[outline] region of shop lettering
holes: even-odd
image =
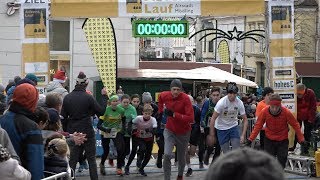
[[[145,8],[145,13],[172,13],[173,5],[174,4],[171,4],[167,6],[155,6],[151,7],[146,4],[145,3],[144,10]]]
[[[294,81],[274,81],[274,88],[279,89],[287,89],[294,88]]]
[[[45,3],[45,1],[43,0],[25,0],[25,3]]]

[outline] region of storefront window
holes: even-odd
[[[49,25],[50,32],[49,32],[50,54],[50,74],[49,81],[53,81],[53,77],[57,70],[64,71],[67,78],[66,82],[64,84],[65,88],[69,91],[70,81],[70,61],[71,57],[70,46],[70,29],[71,31],[70,25],[70,21],[64,21],[50,20]]]

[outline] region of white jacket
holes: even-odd
[[[29,180],[31,179],[31,175],[29,171],[26,170],[26,169],[19,165],[18,161],[12,158],[9,159],[9,160],[2,162],[0,162],[0,179],[3,180]]]

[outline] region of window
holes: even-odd
[[[204,45],[203,52],[206,52],[207,48],[207,44],[206,37],[204,39]],[[205,34],[206,36],[206,31]]]
[[[53,77],[56,71],[59,70],[64,71],[67,78],[65,84],[64,82],[64,86],[69,92],[70,82],[70,62],[71,58],[70,45],[71,40],[70,39],[71,29],[70,25],[70,21],[66,21],[50,20],[49,23],[49,36],[50,58],[50,63],[49,67],[50,75],[48,79],[48,82],[53,80]]]
[[[254,48],[255,41],[251,39],[249,41],[249,52],[251,53],[255,53]],[[250,23],[249,26],[249,31],[256,29],[255,28],[255,23]]]
[[[207,51],[212,52],[213,52],[213,43],[214,43],[212,39],[210,42],[209,40],[209,48],[208,46],[209,50]]]
[[[70,49],[70,21],[49,21],[49,28],[50,30],[49,37],[50,51],[69,51]]]
[[[259,53],[262,54],[264,53],[265,47],[265,38],[260,37],[258,38],[259,44]],[[264,23],[258,23],[258,26],[259,30],[264,30]]]

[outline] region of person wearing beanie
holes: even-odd
[[[243,102],[237,97],[238,89],[237,85],[233,82],[229,82],[227,85],[226,90],[228,94],[224,97],[219,100],[216,105],[212,116],[210,122],[210,133],[208,137],[208,145],[211,146],[215,144],[216,140],[218,140],[223,153],[227,153],[230,149],[230,142],[232,147],[232,151],[240,147],[240,143],[244,143],[248,122]],[[243,129],[240,137],[240,134],[238,124],[238,114],[240,114],[243,120]]]
[[[270,155],[262,151],[258,151],[250,148],[241,148],[223,155],[218,158],[209,168],[205,177],[205,180],[224,180],[228,179],[247,180],[284,180],[285,176],[280,164]]]
[[[63,86],[66,80],[65,72],[63,71],[57,70],[55,74],[54,73],[53,81],[51,81],[47,84],[46,89],[46,95],[50,94],[51,93],[57,93],[61,95],[63,99],[68,93],[68,92]]]
[[[25,78],[30,80],[34,82],[34,83],[36,86],[39,80],[36,75],[32,73],[28,73],[25,77]]]
[[[43,175],[43,163],[44,149],[42,139],[42,135],[38,125],[34,120],[35,118],[34,114],[36,107],[38,99],[38,91],[33,85],[26,83],[23,84],[19,85],[15,88],[11,104],[7,113],[0,117],[0,123],[2,128],[6,130],[10,138],[14,148],[16,152],[20,158],[22,166],[28,170],[31,174],[34,180],[42,179]]]
[[[281,105],[282,100],[279,94],[271,94],[270,99],[269,106],[263,109],[258,117],[257,123],[256,123],[252,132],[248,140],[247,145],[250,146],[252,141],[254,141],[264,124],[266,124],[265,133],[264,143],[265,147],[264,146],[265,151],[272,155],[276,157],[284,169],[287,161],[289,140],[288,139],[289,125],[293,127],[298,138],[298,142],[302,145],[306,143],[303,135],[300,128],[300,124],[289,110]]]
[[[182,82],[178,79],[173,79],[170,85],[170,91],[161,92],[159,96],[158,109],[159,114],[157,119],[161,119],[163,115],[167,116],[167,120],[165,128],[163,133],[164,139],[164,162],[163,160],[164,178],[166,180],[171,180],[171,158],[174,145],[176,145],[177,156],[178,164],[178,174],[177,179],[179,180],[183,179],[183,175],[186,162],[185,156],[187,149],[190,137],[191,131],[191,124],[194,123],[194,114],[193,107],[189,98],[188,95],[182,92]]]
[[[86,135],[87,140],[81,145],[70,145],[70,159],[69,163],[71,168],[74,170],[76,169],[76,164],[78,163],[80,155],[85,151],[89,166],[90,178],[93,180],[97,180],[98,178],[96,159],[96,145],[95,132],[92,125],[92,116],[97,115],[98,117],[104,114],[104,110],[99,104],[93,96],[86,93],[86,88],[88,80],[86,76],[83,72],[80,72],[77,78],[77,82],[73,91],[66,95],[63,100],[62,110],[61,110],[63,129],[70,134],[72,134],[76,132],[81,133]]]
[[[8,180],[29,180],[31,179],[31,175],[30,172],[20,165],[19,166],[19,162],[15,159],[11,158],[11,155],[5,147],[4,148],[2,144],[0,144],[0,169],[1,179]]]

